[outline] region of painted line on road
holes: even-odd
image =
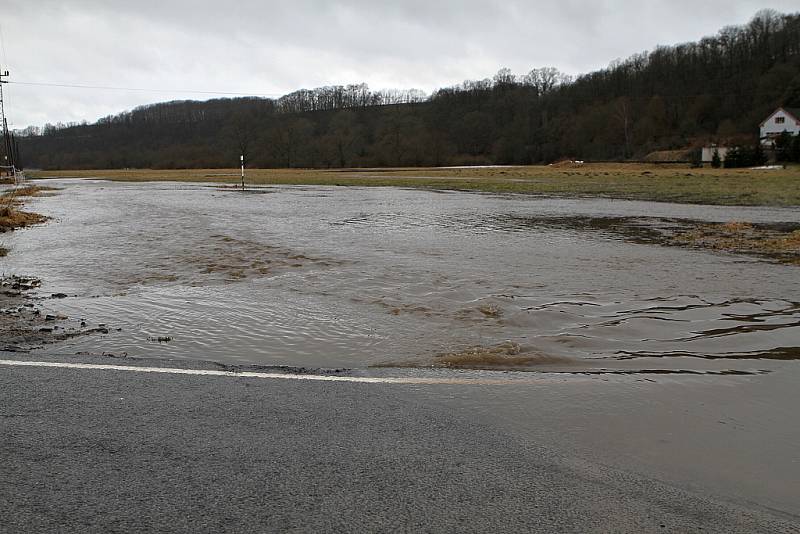
[[[542,382],[541,378],[536,380],[511,378],[501,379],[490,379],[483,377],[468,378],[462,377],[371,377],[276,373],[262,372],[189,369],[100,364],[7,360],[0,360],[0,365],[24,367],[55,368],[86,370],[100,370],[163,374],[230,377],[241,378],[269,379],[332,382],[342,382],[376,384],[458,384],[481,385],[499,385]]]

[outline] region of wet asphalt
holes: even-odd
[[[252,532],[285,531],[371,532],[796,532],[799,527],[773,515],[707,499],[653,480],[582,460],[538,444],[535,434],[522,439],[489,424],[414,397],[416,387],[392,384],[323,383],[244,378],[141,374],[129,372],[0,366],[0,532]]]

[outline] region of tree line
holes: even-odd
[[[169,102],[145,106],[101,119],[93,124],[48,125],[21,131],[20,139],[27,166],[42,168],[209,168],[234,166],[242,153],[252,167],[345,167],[547,163],[563,158],[590,160],[638,160],[655,151],[683,149],[711,143],[755,146],[760,122],[778,106],[800,106],[800,14],[783,14],[764,9],[746,25],[723,28],[717,35],[675,46],[664,46],[611,63],[607,68],[573,78],[549,66],[518,75],[504,68],[491,78],[469,81],[425,95],[419,91],[373,91],[364,84],[301,90],[277,99],[245,98]]]

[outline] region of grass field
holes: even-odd
[[[246,169],[246,183],[251,185],[274,184],[359,186],[386,186],[531,194],[577,197],[583,196],[722,205],[768,205],[781,206],[800,205],[800,167],[775,170],[689,168],[685,166],[670,166],[638,164],[591,164],[579,165],[514,167],[342,169],[325,170],[303,169]],[[223,183],[239,183],[239,169],[212,169],[156,170],[127,170],[37,171],[28,174],[34,178],[74,177],[79,178],[101,178],[120,181],[177,181]]]

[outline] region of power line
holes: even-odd
[[[20,85],[33,86],[67,88],[97,90],[123,91],[138,92],[175,93],[216,95],[235,96],[248,96],[277,97],[284,96],[279,94],[263,94],[236,92],[210,91],[196,90],[170,89],[144,88],[119,87],[111,86],[100,86],[76,84],[37,82],[13,81],[9,81],[8,83]]]

